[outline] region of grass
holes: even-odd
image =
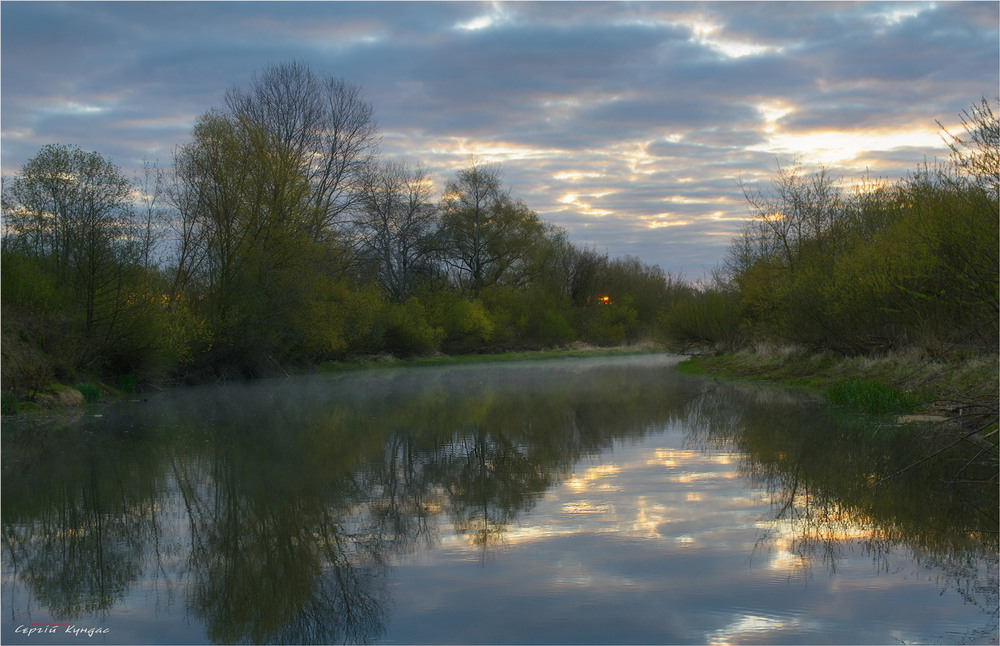
[[[83,396],[85,401],[88,403],[92,403],[101,399],[101,388],[97,385],[92,383],[82,382],[84,383],[79,383],[74,386]]]
[[[827,399],[836,404],[856,408],[875,415],[887,415],[898,414],[912,409],[922,403],[922,397],[916,394],[904,392],[892,386],[876,381],[868,379],[848,379],[834,384],[825,389],[824,394]]]

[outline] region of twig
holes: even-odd
[[[960,437],[950,444],[927,456],[892,474],[883,478],[870,486],[875,487],[890,479],[898,476],[944,452],[961,442],[991,426],[994,422],[992,421],[987,424],[968,433]]]
[[[966,468],[967,468],[977,460],[985,451],[985,449],[981,449],[980,451],[962,466],[953,476],[948,482],[949,485],[954,484],[957,480],[958,476],[962,474]]]

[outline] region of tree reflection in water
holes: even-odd
[[[136,587],[163,578],[169,590],[185,588],[187,609],[203,620],[208,638],[219,643],[358,643],[375,641],[384,633],[388,604],[388,563],[392,557],[438,541],[443,519],[485,555],[502,543],[508,527],[584,455],[596,454],[622,437],[638,437],[678,415],[691,390],[650,386],[649,377],[675,379],[660,365],[604,369],[596,380],[592,371],[568,364],[565,370],[518,377],[477,380],[460,371],[382,374],[359,380],[312,380],[289,385],[295,394],[245,385],[171,393],[148,406],[120,406],[65,428],[20,428],[4,437],[3,468],[4,558],[34,597],[61,620],[111,611]],[[166,509],[179,509],[182,519],[162,517]]]
[[[835,569],[846,546],[861,543],[876,559],[903,544],[924,562],[944,569],[951,585],[985,608],[995,602],[996,576],[984,582],[981,561],[997,551],[990,522],[962,499],[995,511],[997,502],[959,482],[943,488],[932,461],[873,490],[872,483],[898,469],[901,457],[913,448],[901,435],[882,433],[788,393],[744,389],[676,375],[660,359],[589,367],[584,361],[516,373],[513,368],[390,371],[349,377],[244,384],[169,393],[145,405],[122,405],[62,427],[16,427],[3,437],[3,513],[4,565],[52,615],[64,619],[113,612],[134,589],[184,593],[187,610],[204,623],[207,639],[222,643],[359,643],[376,641],[385,634],[390,604],[390,564],[401,555],[439,542],[446,527],[486,555],[503,545],[508,529],[583,458],[601,453],[614,444],[674,425],[690,427],[693,441],[743,451],[742,471],[770,495],[774,511],[757,548],[787,551],[805,567],[820,561]],[[969,480],[983,476],[972,463],[963,470]]]
[[[834,573],[848,550],[859,544],[882,572],[889,569],[888,555],[905,548],[918,563],[942,572],[941,587],[954,589],[967,601],[994,615],[1000,603],[998,596],[998,495],[995,450],[987,454],[979,442],[967,442],[941,454],[938,447],[952,445],[954,435],[936,431],[932,436],[910,426],[895,426],[884,420],[859,418],[788,391],[763,387],[717,385],[689,404],[689,424],[692,439],[707,446],[731,446],[741,453],[740,472],[769,496],[772,515],[762,530],[754,552],[781,550],[803,570],[820,563]],[[964,478],[954,478],[960,469]]]
[[[107,442],[94,442],[93,419],[78,421],[76,432],[65,432],[61,421],[43,431],[31,424],[13,441],[3,442],[3,527],[4,555],[11,571],[32,589],[38,601],[60,616],[73,617],[106,611],[122,600],[142,572],[141,560],[149,542],[154,541],[159,528],[155,498],[160,487],[155,456],[134,453],[132,438],[116,437]]]

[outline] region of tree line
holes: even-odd
[[[683,345],[733,349],[764,340],[847,354],[865,354],[913,346],[933,354],[997,351],[1000,314],[1000,233],[1000,125],[990,103],[984,98],[961,114],[963,132],[952,133],[938,123],[951,152],[948,160],[920,166],[903,179],[892,182],[866,176],[849,187],[826,168],[810,171],[797,165],[780,168],[768,186],[742,186],[751,216],[733,242],[711,285],[692,293],[668,312],[663,321],[667,334]]]
[[[176,148],[169,168],[149,164],[131,180],[108,157],[65,144],[46,145],[3,185],[3,391],[29,398],[53,379],[68,381],[83,376],[198,379],[275,373],[287,366],[382,352],[398,355],[549,346],[571,343],[620,344],[653,336],[672,291],[686,289],[679,280],[632,257],[619,259],[569,243],[566,232],[546,222],[502,184],[502,167],[473,159],[438,192],[426,169],[382,158],[375,112],[357,85],[315,73],[304,63],[285,63],[266,68],[198,118],[189,141]]]

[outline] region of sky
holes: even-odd
[[[848,186],[867,173],[892,180],[948,154],[937,121],[955,131],[961,112],[985,97],[993,102],[1000,94],[1000,2],[736,2],[706,3],[664,2],[4,2],[0,3],[0,167],[11,176],[46,143],[72,144],[107,156],[131,176],[147,159],[168,168],[175,147],[188,141],[196,117],[222,104],[227,90],[247,84],[255,72],[280,62],[303,61],[315,72],[359,84],[381,127],[382,155],[426,168],[439,188],[475,158],[501,164],[505,185],[544,219],[567,230],[570,241],[617,257],[631,255],[691,281],[706,277],[717,264],[749,213],[739,183],[765,186],[780,165],[826,166]]]

